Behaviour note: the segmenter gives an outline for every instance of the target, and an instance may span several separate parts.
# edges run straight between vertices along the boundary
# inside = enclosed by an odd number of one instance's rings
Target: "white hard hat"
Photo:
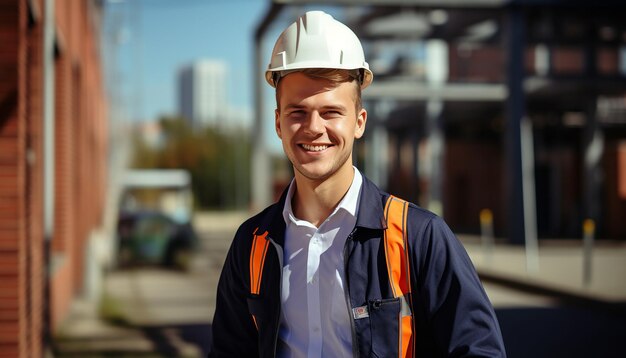
[[[280,78],[290,72],[310,68],[322,68],[356,70],[360,70],[361,89],[365,88],[373,81],[373,75],[364,57],[363,49],[358,38],[352,30],[342,23],[336,20],[330,15],[321,11],[308,11],[283,31],[277,40],[273,50],[271,60],[265,75],[266,81],[274,88]]]

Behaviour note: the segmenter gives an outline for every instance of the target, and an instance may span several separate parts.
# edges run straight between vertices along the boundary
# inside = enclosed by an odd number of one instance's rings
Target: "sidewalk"
[[[85,357],[116,356],[120,357],[143,356],[151,354],[155,349],[153,343],[138,329],[121,325],[116,325],[102,320],[98,313],[96,303],[85,299],[76,299],[73,303],[68,317],[54,338],[54,357]]]
[[[201,349],[196,345],[181,338],[181,333],[174,327],[204,324],[208,328],[213,312],[214,290],[210,285],[205,274],[199,275],[151,268],[115,271],[106,276],[104,283],[104,294],[100,305],[91,301],[79,299],[74,302],[69,315],[55,338],[56,357],[181,357],[195,358],[203,356]],[[165,345],[168,353],[162,353]],[[210,336],[207,328],[206,337]]]
[[[54,338],[55,358],[76,357],[202,357],[203,353],[199,346],[184,340],[180,331],[171,327],[197,325],[203,327],[199,335],[210,335],[208,327],[213,316],[216,287],[222,263],[236,227],[244,220],[246,213],[201,213],[194,218],[195,229],[203,236],[201,247],[194,261],[190,273],[156,268],[139,268],[109,272],[103,279],[103,295],[100,303],[78,298],[73,302],[71,311]],[[169,350],[163,354],[162,343],[167,344]],[[153,334],[156,329],[160,334]]]
[[[612,305],[626,303],[626,246],[626,242],[596,242],[592,253],[590,282],[586,285],[583,278],[583,255],[582,240],[540,240],[536,267],[527,264],[525,247],[502,244],[496,244],[491,253],[481,245],[480,237],[459,235],[482,280],[522,290],[550,295],[564,300]]]

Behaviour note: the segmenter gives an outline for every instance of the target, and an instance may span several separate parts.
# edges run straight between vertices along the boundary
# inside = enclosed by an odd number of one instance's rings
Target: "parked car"
[[[138,211],[127,213],[120,213],[117,229],[118,237],[118,267],[124,267],[138,265],[161,265],[185,270],[189,268],[191,255],[198,242],[195,231],[190,223],[179,223],[166,214],[158,211]]]

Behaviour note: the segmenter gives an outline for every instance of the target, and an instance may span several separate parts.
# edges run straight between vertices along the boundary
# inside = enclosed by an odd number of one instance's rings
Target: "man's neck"
[[[292,205],[295,216],[300,219],[305,220],[318,227],[327,219],[348,191],[352,183],[354,176],[354,169],[351,165],[349,168],[344,168],[345,173],[336,173],[333,176],[322,181],[317,181],[309,179],[297,173],[295,174],[296,190],[293,196]]]

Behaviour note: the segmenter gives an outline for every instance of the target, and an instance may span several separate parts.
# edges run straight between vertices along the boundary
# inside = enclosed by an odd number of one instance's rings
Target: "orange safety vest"
[[[393,196],[389,196],[384,209],[384,215],[387,226],[384,232],[384,239],[387,267],[389,280],[394,297],[401,300],[401,311],[399,317],[399,340],[398,345],[400,353],[399,357],[413,357],[414,351],[413,322],[411,302],[411,287],[408,242],[406,235],[406,229],[408,209],[408,202]],[[259,295],[265,259],[270,242],[267,238],[267,232],[257,236],[255,229],[250,258],[250,294]],[[257,328],[256,317],[252,317]]]

